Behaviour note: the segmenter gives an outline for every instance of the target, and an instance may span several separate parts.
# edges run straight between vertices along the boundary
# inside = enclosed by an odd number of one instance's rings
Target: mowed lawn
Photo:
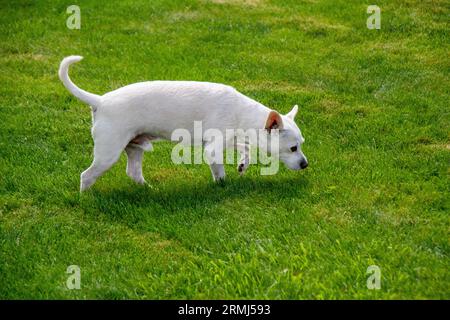
[[[313,299],[450,298],[449,224],[449,19],[450,7],[447,1],[375,1],[381,9],[381,30],[366,29],[368,1],[227,0],[153,1],[19,1],[0,1],[0,297],[10,299],[75,299],[100,298],[123,299],[230,298]],[[73,81],[82,88],[99,95],[130,83],[148,80],[195,80],[225,83],[272,108],[286,114],[295,103],[301,107],[296,120],[306,140],[303,149],[311,164],[306,171],[290,171],[283,166],[277,175],[261,176],[257,165],[251,166],[245,176],[240,178],[234,165],[228,165],[226,184],[214,185],[207,165],[173,165],[170,156],[173,145],[168,142],[155,143],[155,151],[144,155],[144,173],[148,186],[137,186],[125,173],[126,155],[87,192],[79,194],[79,174],[91,164],[93,143],[90,134],[91,116],[89,107],[76,100],[60,83],[56,72],[63,57],[76,54],[86,57],[69,70]],[[66,8],[73,3],[81,7],[81,30],[68,30]],[[81,272],[81,290],[69,290],[66,285],[68,265],[79,265]],[[381,269],[381,289],[368,290],[366,269],[373,264]]]

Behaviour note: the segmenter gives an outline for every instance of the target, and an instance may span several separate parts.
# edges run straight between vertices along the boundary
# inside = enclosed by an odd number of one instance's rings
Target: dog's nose
[[[300,163],[300,168],[303,169],[307,168],[308,167],[308,163],[307,161],[303,159]]]

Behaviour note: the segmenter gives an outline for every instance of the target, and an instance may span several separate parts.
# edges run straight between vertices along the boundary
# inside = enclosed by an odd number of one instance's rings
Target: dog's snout
[[[300,164],[300,168],[303,169],[307,168],[308,167],[308,163],[307,160],[303,159],[304,160],[301,160]]]

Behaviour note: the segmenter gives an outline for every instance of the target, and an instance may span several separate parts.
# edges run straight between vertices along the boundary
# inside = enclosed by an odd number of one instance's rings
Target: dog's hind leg
[[[95,128],[93,129],[94,147],[94,159],[90,167],[81,174],[80,191],[84,191],[94,184],[96,180],[114,164],[119,158],[121,153],[129,141],[129,138],[117,132],[107,132],[107,130],[99,130]]]
[[[125,149],[127,156],[127,167],[126,171],[127,175],[131,178],[136,182],[144,185],[145,181],[142,174],[142,164],[144,149],[139,147],[129,144]]]
[[[136,182],[140,184],[144,184],[145,180],[142,174],[142,169],[143,153],[146,151],[152,151],[153,147],[150,141],[155,139],[155,138],[145,134],[141,134],[132,139],[129,143],[125,149],[127,156],[127,167],[126,174]]]

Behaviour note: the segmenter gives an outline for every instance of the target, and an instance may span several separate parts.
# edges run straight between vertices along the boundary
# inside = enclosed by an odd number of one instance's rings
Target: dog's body
[[[170,140],[174,130],[182,128],[189,130],[194,137],[194,121],[201,121],[203,130],[215,129],[224,133],[228,129],[283,129],[287,131],[284,141],[291,146],[298,146],[298,151],[292,152],[297,155],[295,160],[289,154],[283,158],[282,142],[280,140],[280,158],[292,169],[299,169],[307,166],[307,160],[301,152],[300,147],[304,140],[293,119],[298,110],[296,106],[288,115],[283,116],[238,92],[233,88],[222,84],[188,81],[154,81],[132,84],[100,96],[84,91],[73,84],[68,76],[69,65],[82,59],[78,56],[69,56],[62,61],[59,72],[60,78],[68,90],[78,98],[92,106],[93,120],[92,134],[94,141],[94,162],[81,176],[81,190],[85,190],[93,184],[97,178],[112,166],[118,159],[122,151],[126,151],[128,157],[127,174],[139,183],[143,183],[142,170],[142,160],[143,152],[152,149],[151,140],[160,139]],[[225,146],[235,146],[242,155],[238,169],[243,173],[249,164],[247,145],[236,145],[232,136],[229,141],[225,141]],[[225,175],[223,165],[211,163],[210,167],[215,180],[223,179]],[[205,149],[208,150],[208,145],[205,140]]]

